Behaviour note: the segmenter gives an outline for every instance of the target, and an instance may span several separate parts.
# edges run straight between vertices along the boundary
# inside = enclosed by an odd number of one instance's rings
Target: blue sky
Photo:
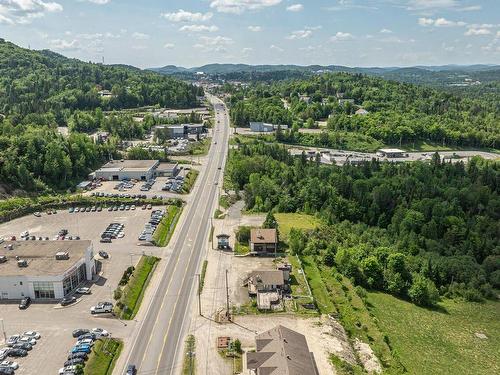
[[[0,0],[0,36],[22,46],[37,49],[48,48],[65,55],[88,61],[101,61],[104,56],[105,63],[124,63],[144,68],[171,64],[192,67],[214,62],[227,63],[272,64],[285,63],[305,65],[314,64],[330,64],[354,66],[398,66],[487,63],[500,63],[500,0],[198,0],[135,0]]]

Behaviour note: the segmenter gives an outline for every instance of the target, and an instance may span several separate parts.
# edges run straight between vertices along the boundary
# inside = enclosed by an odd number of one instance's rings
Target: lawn
[[[376,317],[382,330],[387,333],[392,347],[399,355],[400,359],[410,374],[452,374],[456,375],[467,374],[500,374],[500,302],[475,303],[450,300],[445,300],[439,304],[440,308],[436,311],[425,309],[383,293],[369,293],[368,300],[372,306],[371,311]],[[475,333],[482,333],[486,335],[487,339],[476,338]]]
[[[186,176],[182,189],[182,194],[186,194],[190,192],[199,174],[199,170],[191,169]]]
[[[328,314],[336,312],[336,310],[334,306],[330,295],[322,279],[320,271],[316,265],[313,258],[309,256],[305,256],[301,258],[303,268],[305,273],[314,298],[316,304],[319,310],[323,314]]]
[[[185,346],[183,364],[182,375],[192,375],[196,374],[196,362],[195,351],[196,347],[195,338],[193,335],[189,335],[185,342]]]
[[[171,237],[174,231],[182,208],[175,205],[171,205],[167,207],[167,212],[159,224],[154,233],[153,238],[153,243],[157,246],[162,247],[167,246]]]
[[[123,308],[119,312],[122,319],[130,320],[135,316],[140,306],[144,292],[149,282],[149,275],[154,269],[156,264],[159,260],[159,258],[152,256],[142,256],[129,281],[125,287],[123,287],[123,293],[120,301],[123,305]]]
[[[314,216],[306,214],[300,213],[276,213],[274,215],[279,225],[279,230],[281,238],[284,240],[287,238],[292,228],[308,230],[309,229],[313,229],[322,224],[320,220]]]
[[[123,347],[123,342],[120,340],[112,338],[114,339],[97,340],[93,348],[88,361],[84,369],[84,375],[112,375],[114,367]]]

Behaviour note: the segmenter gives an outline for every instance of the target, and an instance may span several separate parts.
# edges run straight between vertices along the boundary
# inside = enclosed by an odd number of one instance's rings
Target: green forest
[[[462,95],[428,87],[386,80],[359,74],[336,73],[318,75],[305,79],[286,80],[268,83],[258,83],[245,87],[224,87],[230,93],[231,119],[236,126],[248,126],[249,121],[262,121],[291,126],[291,131],[283,131],[280,141],[330,147],[341,147],[347,142],[336,142],[331,135],[342,131],[345,140],[354,135],[362,138],[366,144],[410,145],[416,142],[430,142],[449,147],[467,147],[498,148],[500,139],[500,94],[496,86],[489,85],[483,93],[473,89],[470,95]],[[319,135],[309,135],[307,139],[297,131],[303,127],[308,128],[317,127],[317,120],[327,121],[328,132],[321,140]],[[370,112],[365,116],[354,114],[360,107]],[[309,97],[309,102],[300,99],[301,95]],[[339,104],[339,99],[350,100]]]
[[[499,220],[500,216],[500,199],[498,195],[499,163],[474,157],[469,163],[443,163],[437,154],[430,163],[420,162],[398,164],[373,160],[358,166],[347,165],[341,166],[319,164],[319,160],[290,156],[285,147],[256,140],[239,146],[231,151],[227,171],[228,179],[233,188],[243,191],[247,210],[259,212],[302,212],[315,215],[325,223],[321,228],[307,232],[292,229],[288,239],[291,253],[314,256],[318,262],[326,267],[335,268],[353,280],[356,284],[372,290],[381,290],[410,300],[421,305],[434,305],[440,296],[462,297],[468,300],[477,301],[494,296],[493,290],[500,287]]]
[[[89,172],[111,156],[116,156],[117,146],[121,139],[141,138],[154,122],[150,115],[141,123],[134,122],[131,115],[119,113],[121,109],[148,106],[179,108],[193,107],[197,104],[196,96],[204,94],[201,88],[156,73],[123,66],[109,66],[70,59],[49,51],[34,51],[21,48],[0,38],[0,187],[7,190],[18,189],[40,192],[53,189],[64,190],[87,176]],[[111,138],[106,144],[94,144],[87,134],[97,130],[109,131]],[[70,131],[67,137],[58,133],[57,126],[67,127]],[[112,96],[101,97],[99,90],[109,90]]]

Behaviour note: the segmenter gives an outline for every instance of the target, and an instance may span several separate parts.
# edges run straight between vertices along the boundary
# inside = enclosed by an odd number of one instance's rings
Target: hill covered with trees
[[[290,250],[295,254],[313,256],[320,265],[336,269],[360,285],[370,289],[381,290],[409,299],[418,304],[432,306],[440,295],[457,296],[476,301],[494,296],[493,288],[500,288],[499,220],[500,204],[498,185],[500,174],[500,163],[476,158],[467,163],[442,163],[437,155],[430,163],[420,162],[400,164],[376,161],[366,162],[359,166],[348,165],[340,166],[319,164],[319,160],[309,160],[305,155],[293,158],[283,146],[256,141],[240,145],[231,151],[227,169],[229,179],[235,189],[243,191],[247,209],[262,212],[303,212],[321,217],[326,224],[317,230],[306,232],[292,229],[289,238]]]
[[[359,74],[335,73],[318,75],[305,79],[279,81],[268,84],[257,84],[247,87],[229,88],[232,121],[238,126],[247,126],[249,121],[263,121],[293,126],[290,132],[283,132],[281,140],[292,143],[304,143],[303,136],[297,132],[300,127],[315,127],[316,120],[328,120],[328,129],[329,133],[342,132],[347,136],[355,134],[362,135],[367,143],[381,142],[392,145],[412,145],[417,142],[432,142],[444,146],[497,148],[500,143],[500,93],[494,83],[486,95],[479,94],[469,97],[427,87],[391,81]],[[327,136],[313,136],[307,135],[308,144],[326,147],[334,147],[339,146]],[[366,115],[356,115],[355,111],[361,107],[370,112]]]
[[[109,131],[114,135],[140,136],[144,130],[128,116],[118,115],[105,116],[102,111],[116,110],[150,105],[183,108],[197,105],[196,96],[203,93],[201,88],[155,73],[124,66],[108,66],[100,64],[87,63],[48,51],[35,51],[24,49],[0,39],[0,180],[3,188],[8,190],[18,188],[28,191],[41,191],[53,188],[58,190],[70,187],[78,180],[86,177],[89,171],[99,165],[116,151],[116,140],[103,144],[95,145],[85,133],[101,128]],[[67,138],[57,132],[57,126],[68,126],[72,130]],[[112,92],[110,96],[104,97],[99,94],[100,89]]]

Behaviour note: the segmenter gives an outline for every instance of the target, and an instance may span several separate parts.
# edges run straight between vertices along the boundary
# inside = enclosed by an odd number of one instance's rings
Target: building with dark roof
[[[251,230],[250,241],[250,248],[251,252],[264,254],[269,253],[274,253],[277,251],[278,241],[277,229],[269,229],[255,228]]]
[[[247,368],[255,375],[319,375],[318,369],[314,359],[314,355],[309,350],[305,336],[282,325],[279,325],[274,328],[260,334],[256,338],[256,352],[248,352],[246,355]]]

